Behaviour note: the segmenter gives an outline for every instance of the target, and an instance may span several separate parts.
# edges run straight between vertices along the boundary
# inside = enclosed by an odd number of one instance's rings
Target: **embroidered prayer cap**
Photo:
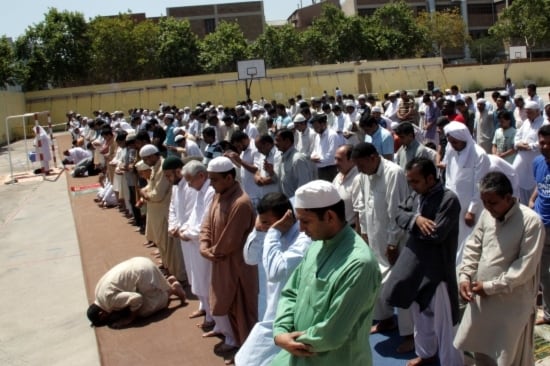
[[[229,158],[222,156],[213,159],[209,162],[207,170],[208,172],[217,173],[225,173],[230,171],[235,168],[233,164]]]
[[[294,208],[308,209],[321,208],[329,207],[339,202],[341,198],[337,190],[330,182],[323,180],[314,180],[298,188],[295,193],[295,197]]]
[[[140,149],[139,154],[142,158],[145,157],[151,156],[155,154],[158,154],[159,152],[157,147],[151,144],[146,144],[148,145],[145,145]]]
[[[162,169],[163,171],[168,170],[174,170],[183,167],[183,164],[182,159],[176,156],[170,156],[166,158],[165,158],[162,165]]]
[[[150,166],[146,164],[143,160],[140,160],[139,162],[135,164],[135,167],[137,171],[141,171],[150,170],[151,168]]]
[[[528,101],[527,103],[526,101],[524,108],[527,109],[539,110],[540,109],[540,105],[535,101]]]

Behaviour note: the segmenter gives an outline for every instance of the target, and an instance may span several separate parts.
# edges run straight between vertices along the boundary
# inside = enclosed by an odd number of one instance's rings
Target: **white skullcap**
[[[183,129],[180,127],[176,127],[173,129],[173,133],[176,135],[180,133],[180,131],[181,133]]]
[[[501,93],[500,91],[500,96],[507,97],[509,96],[509,93],[506,91],[502,91]]]
[[[148,145],[145,145],[140,149],[139,154],[142,158],[145,157],[151,156],[158,153],[159,152],[157,147],[151,144],[146,144]]]
[[[476,100],[476,104],[485,104],[486,102],[487,101],[483,98],[480,98]]]
[[[294,126],[294,122],[289,123],[286,127],[288,129],[292,129],[296,126]]]
[[[174,119],[174,115],[170,113],[166,113],[164,116],[164,118]]]
[[[219,173],[224,173],[229,171],[235,168],[233,164],[229,158],[222,156],[212,159],[209,163],[207,169],[208,172]]]
[[[394,92],[390,92],[388,95],[388,97],[396,97],[397,95],[398,94]]]
[[[136,171],[142,171],[151,169],[151,167],[146,164],[143,160],[142,160],[135,164]]]
[[[186,136],[181,135],[177,135],[174,140],[176,143],[186,138],[184,137]]]
[[[399,122],[395,122],[395,121],[391,123],[391,129],[394,130],[401,124]]]
[[[366,96],[364,94],[360,94],[357,98],[358,100],[361,99],[366,99]]]
[[[528,101],[527,103],[526,101],[524,108],[527,109],[531,109],[538,110],[540,109],[540,105],[536,102],[534,101]]]
[[[295,197],[294,208],[306,209],[321,208],[329,207],[339,202],[341,198],[337,190],[330,182],[323,180],[314,180],[298,188],[295,193]]]
[[[180,108],[178,111],[178,113],[181,113],[179,114],[184,113],[184,110]]]
[[[252,112],[259,111],[261,110],[260,106],[256,104],[254,105],[253,106],[251,110]]]
[[[185,106],[184,109],[184,111],[189,111],[190,109],[190,107],[189,106]]]
[[[304,114],[299,113],[297,114],[296,114],[293,120],[294,124],[295,123],[305,122],[306,120],[306,118],[302,115]]]
[[[379,106],[374,106],[371,111],[373,112],[377,112],[382,113],[382,108]]]
[[[224,106],[220,104],[220,105],[217,106],[218,109],[222,108],[223,110]]]
[[[235,106],[235,109],[244,109],[244,106],[243,106],[239,104],[240,105]]]
[[[345,107],[351,107],[355,108],[355,103],[353,101],[349,100],[347,102],[346,100]]]

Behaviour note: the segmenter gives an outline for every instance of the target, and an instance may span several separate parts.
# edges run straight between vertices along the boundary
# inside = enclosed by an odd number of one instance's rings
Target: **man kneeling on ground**
[[[170,296],[175,295],[182,300],[182,305],[186,303],[185,293],[180,283],[172,276],[165,278],[154,262],[147,258],[141,257],[135,257],[118,264],[108,271],[99,281],[95,290],[95,302],[88,307],[87,315],[93,326],[101,326],[108,325],[114,328],[120,328],[128,325],[138,317],[147,317],[168,306]]]

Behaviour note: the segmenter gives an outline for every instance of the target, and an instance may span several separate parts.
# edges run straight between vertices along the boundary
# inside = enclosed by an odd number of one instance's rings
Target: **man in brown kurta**
[[[225,337],[225,343],[218,347],[217,351],[222,354],[230,354],[231,358],[238,348],[244,342],[257,319],[258,276],[257,267],[247,265],[244,261],[243,254],[243,248],[248,235],[254,227],[255,213],[250,199],[235,179],[235,168],[229,159],[225,157],[217,157],[208,164],[208,171],[212,186],[216,193],[209,211],[202,226],[200,234],[200,254],[212,262],[212,280],[210,288],[210,304],[216,327]]]

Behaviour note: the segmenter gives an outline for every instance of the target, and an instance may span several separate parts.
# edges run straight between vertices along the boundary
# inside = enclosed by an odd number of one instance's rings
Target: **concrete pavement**
[[[85,316],[87,304],[77,237],[64,173],[56,181],[46,181],[39,177],[22,179],[16,184],[0,184],[0,286],[3,290],[0,302],[0,365],[99,365],[95,333],[89,326]],[[16,173],[26,169],[24,144],[20,142],[11,145],[12,159],[17,164]],[[0,150],[0,177],[6,177],[10,174],[6,149]]]

